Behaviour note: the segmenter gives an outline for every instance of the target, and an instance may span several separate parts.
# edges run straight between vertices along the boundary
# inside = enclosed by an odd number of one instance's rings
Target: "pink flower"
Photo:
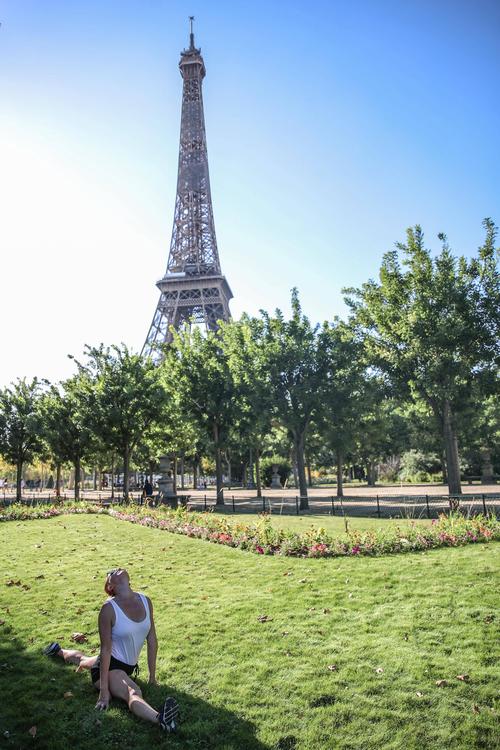
[[[351,550],[351,554],[355,555],[360,554],[361,549],[359,545],[354,545]]]
[[[258,554],[264,554],[264,550],[260,545],[256,545],[255,549]]]

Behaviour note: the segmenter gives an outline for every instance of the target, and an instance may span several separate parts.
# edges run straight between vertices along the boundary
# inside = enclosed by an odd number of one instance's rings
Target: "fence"
[[[194,511],[213,511],[231,513],[253,514],[262,512],[281,515],[324,515],[354,517],[393,518],[436,518],[442,512],[459,511],[469,515],[474,515],[479,513],[490,514],[500,517],[500,493],[483,493],[448,496],[450,495],[351,496],[340,498],[333,496],[322,496],[303,498],[299,496],[264,496],[259,498],[254,495],[246,497],[230,495],[226,492],[224,498],[224,505],[217,505],[216,495],[178,495],[181,504]],[[108,492],[85,491],[80,499],[104,505],[123,503],[123,498],[117,495],[113,500]],[[50,504],[56,501],[55,493],[31,492],[24,495],[22,502],[28,505]],[[132,492],[128,503],[141,505],[143,501],[141,492]],[[16,501],[13,493],[8,496],[4,493],[0,505],[8,505]],[[72,497],[62,493],[60,501],[73,501]],[[307,499],[308,508],[302,507]]]
[[[223,506],[216,504],[216,496],[206,496],[189,499],[187,506],[190,510],[213,510],[236,513],[266,513],[284,515],[311,515],[321,514],[335,516],[393,518],[436,518],[442,512],[460,511],[470,515],[481,513],[490,514],[500,517],[500,493],[483,493],[479,494],[456,495],[386,496],[381,495],[371,496],[352,496],[340,498],[334,496],[324,497],[277,496],[250,497],[232,496],[225,495]],[[301,507],[306,500],[309,508]]]

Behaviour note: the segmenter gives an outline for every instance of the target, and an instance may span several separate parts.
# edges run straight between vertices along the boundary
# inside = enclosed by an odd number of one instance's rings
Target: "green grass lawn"
[[[375,558],[301,559],[263,556],[118,521],[106,516],[64,516],[48,520],[3,523],[0,527],[0,651],[0,748],[145,748],[158,747],[229,750],[328,750],[492,748],[499,746],[497,693],[499,681],[498,577],[500,545],[494,543]],[[158,666],[159,687],[144,685],[144,695],[157,707],[168,692],[177,697],[185,717],[178,736],[164,738],[156,727],[141,722],[116,703],[106,714],[97,714],[89,675],[43,657],[40,649],[53,638],[68,646],[73,631],[88,633],[87,651],[98,651],[97,614],[105,597],[102,587],[106,569],[119,565],[129,568],[133,586],[153,598],[160,646]],[[142,677],[146,678],[145,652],[141,658]],[[257,620],[263,613],[273,619],[263,624]],[[469,674],[468,682],[455,679],[458,674]],[[10,579],[21,580],[21,585],[6,585]],[[447,680],[447,686],[437,687],[436,680]],[[35,740],[27,731],[37,726]]]

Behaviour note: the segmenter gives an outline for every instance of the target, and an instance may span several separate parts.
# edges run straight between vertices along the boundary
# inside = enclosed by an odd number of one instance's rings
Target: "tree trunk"
[[[227,474],[227,486],[229,490],[231,487],[232,481],[231,460],[229,456],[228,456],[226,451],[225,460],[226,458]]]
[[[79,456],[74,462],[74,499],[79,501],[80,497],[81,475],[81,461]]]
[[[177,493],[177,478],[178,462],[177,455],[175,452],[173,455],[172,465],[173,473],[173,491],[176,495]]]
[[[295,445],[293,445],[291,452],[291,463],[295,489],[299,488],[298,474],[297,467],[297,462]]]
[[[216,505],[224,505],[223,485],[222,476],[222,463],[221,450],[219,442],[219,429],[217,424],[214,424],[213,430],[215,447],[216,475]]]
[[[459,460],[457,438],[455,430],[454,420],[449,401],[445,399],[443,414],[443,434],[446,457],[448,480],[448,489],[450,495],[458,495],[462,494],[461,488]]]
[[[111,499],[114,499],[114,492],[115,476],[114,455],[113,455],[111,463]]]
[[[128,503],[129,495],[129,475],[130,453],[128,444],[125,448],[123,455],[124,472],[123,485],[123,500]]]
[[[448,480],[447,474],[446,457],[446,452],[443,447],[443,449],[441,452],[442,477],[442,482],[443,484],[447,484]]]
[[[341,450],[337,448],[336,455],[336,461],[337,483],[337,497],[341,499],[344,495],[343,490],[343,454]]]
[[[297,470],[300,499],[300,509],[304,510],[309,508],[307,487],[304,457],[304,432],[294,437],[294,445],[297,464]]]
[[[376,482],[375,466],[375,462],[371,461],[368,463],[367,470],[367,480],[368,486],[373,487],[375,486]]]
[[[307,483],[309,488],[312,488],[313,486],[311,473],[310,458],[308,455],[306,461],[307,479]]]
[[[184,452],[181,453],[180,461],[180,465],[181,485],[181,490],[185,491],[185,467],[184,456]]]
[[[253,449],[250,446],[249,453],[248,476],[247,488],[251,488],[251,489],[255,488],[254,471]]]
[[[255,465],[256,477],[257,495],[258,499],[262,497],[262,485],[261,481],[260,460],[260,452],[257,448],[256,452]]]
[[[58,462],[56,465],[56,498],[60,500],[61,494],[61,464]]]
[[[16,467],[16,500],[21,503],[22,497],[22,486],[21,488],[22,477],[23,461],[18,461]]]
[[[195,456],[193,460],[192,466],[193,470],[193,489],[197,490],[198,480],[198,468],[199,460],[197,456]]]

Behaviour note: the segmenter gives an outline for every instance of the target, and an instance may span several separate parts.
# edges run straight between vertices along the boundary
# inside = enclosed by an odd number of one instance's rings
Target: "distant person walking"
[[[131,589],[129,575],[125,569],[117,568],[107,573],[104,589],[110,598],[102,606],[98,620],[101,646],[99,656],[85,656],[81,651],[61,648],[55,641],[44,649],[45,656],[60,657],[67,663],[75,664],[79,670],[90,669],[92,683],[99,693],[96,709],[106,711],[113,696],[126,702],[131,712],[143,719],[158,724],[165,732],[175,732],[179,719],[178,705],[174,698],[168,696],[159,712],[144,700],[140,687],[131,679],[138,674],[138,657],[145,641],[147,642],[147,656],[149,675],[149,683],[156,684],[157,641],[151,599]]]

